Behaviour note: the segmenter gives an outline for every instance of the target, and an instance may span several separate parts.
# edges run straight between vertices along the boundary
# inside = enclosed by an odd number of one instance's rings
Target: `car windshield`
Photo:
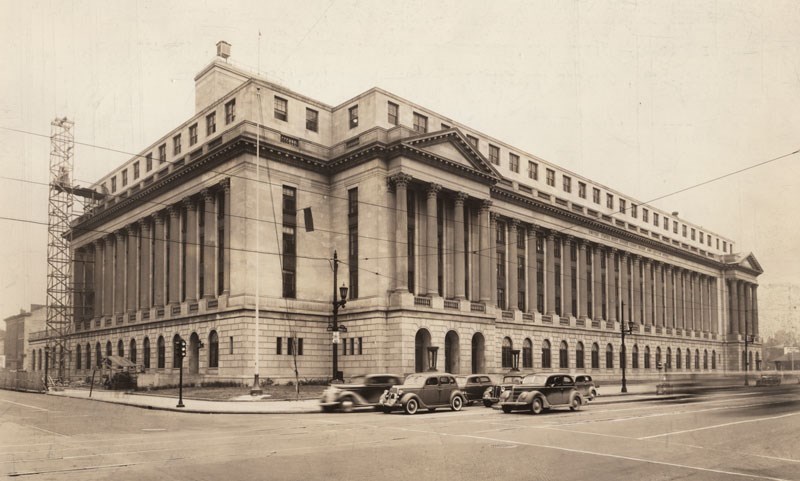
[[[407,387],[420,387],[424,386],[425,382],[428,377],[428,375],[415,374],[417,375],[411,375],[406,378],[403,385]]]
[[[524,377],[521,384],[545,385],[548,377],[548,375],[544,374],[532,374]]]

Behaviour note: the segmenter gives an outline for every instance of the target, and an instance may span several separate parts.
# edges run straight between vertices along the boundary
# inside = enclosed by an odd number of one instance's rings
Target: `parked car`
[[[577,389],[573,377],[567,374],[533,374],[525,377],[520,384],[512,385],[511,389],[503,392],[500,397],[500,405],[503,412],[508,413],[514,410],[529,410],[534,414],[539,414],[544,409],[549,409],[555,407],[568,407],[573,411],[579,410],[583,403],[583,398]]]
[[[590,375],[581,374],[574,377],[576,387],[586,401],[591,401],[599,395],[598,390],[599,384],[595,383]]]
[[[780,374],[762,374],[756,382],[756,386],[771,386],[780,385],[782,381]]]
[[[350,384],[333,384],[323,391],[320,403],[322,410],[326,412],[332,412],[338,410],[348,412],[357,407],[376,406],[383,392],[392,386],[403,382],[402,377],[392,374],[372,374],[354,378]]]
[[[508,374],[504,376],[501,383],[492,385],[490,388],[485,389],[482,397],[483,403],[485,407],[490,407],[499,402],[499,398],[502,392],[511,388],[512,385],[521,383],[525,375],[521,373],[516,373],[514,374]]]
[[[456,380],[459,387],[466,397],[467,404],[471,404],[482,399],[485,390],[493,385],[493,383],[490,377],[486,375],[469,375],[467,376],[455,376]]]
[[[402,385],[396,385],[385,391],[379,401],[379,406],[386,414],[394,410],[401,409],[407,414],[414,414],[421,408],[425,408],[432,412],[441,407],[449,407],[454,411],[460,411],[466,401],[465,395],[459,388],[455,378],[451,374],[441,373],[422,373],[409,375]]]

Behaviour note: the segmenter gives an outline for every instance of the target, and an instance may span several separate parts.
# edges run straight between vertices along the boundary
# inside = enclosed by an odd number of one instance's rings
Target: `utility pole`
[[[332,303],[333,309],[332,323],[328,328],[332,333],[332,371],[332,377],[333,381],[342,380],[338,370],[338,346],[340,339],[340,332],[347,332],[346,326],[339,326],[338,321],[338,310],[345,307],[348,290],[347,286],[343,283],[338,289],[340,300],[337,299],[338,267],[339,264],[337,251],[334,251],[333,262],[333,299]]]

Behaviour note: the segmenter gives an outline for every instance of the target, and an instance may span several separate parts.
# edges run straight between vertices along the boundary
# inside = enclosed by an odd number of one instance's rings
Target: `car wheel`
[[[488,400],[484,400],[483,403],[485,407],[492,407],[493,403],[492,402]]]
[[[353,398],[349,397],[345,398],[341,401],[341,410],[344,412],[352,412],[354,405],[354,403]]]
[[[594,389],[592,389],[590,393],[589,401],[590,399],[590,401],[595,399],[598,395],[596,390]]]
[[[462,409],[463,405],[463,399],[459,396],[454,396],[452,400],[451,401],[451,410],[455,411],[459,411]]]
[[[570,404],[570,410],[573,411],[578,411],[581,407],[582,403],[580,397],[576,396],[572,399],[572,400]]]
[[[512,410],[510,406],[502,406],[502,411],[505,413],[511,413]]]
[[[404,407],[404,410],[406,414],[412,415],[416,413],[418,409],[418,403],[416,399],[410,398],[406,403]]]
[[[539,414],[542,412],[543,408],[543,404],[540,398],[535,398],[532,402],[531,408],[531,412],[534,414]]]

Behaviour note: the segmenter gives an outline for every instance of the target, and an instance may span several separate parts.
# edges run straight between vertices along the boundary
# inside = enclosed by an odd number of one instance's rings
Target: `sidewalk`
[[[255,397],[244,396],[236,400],[219,401],[184,399],[184,408],[177,408],[178,398],[138,393],[127,393],[118,391],[94,390],[90,399],[88,390],[67,388],[61,391],[50,391],[48,395],[60,396],[126,405],[140,408],[204,414],[282,414],[321,413],[318,399],[310,399],[297,401],[285,400],[268,400]],[[588,405],[609,404],[627,402],[638,402],[681,398],[681,395],[656,395],[656,384],[637,384],[628,386],[628,393],[620,393],[620,385],[606,384],[599,388],[600,395]]]

